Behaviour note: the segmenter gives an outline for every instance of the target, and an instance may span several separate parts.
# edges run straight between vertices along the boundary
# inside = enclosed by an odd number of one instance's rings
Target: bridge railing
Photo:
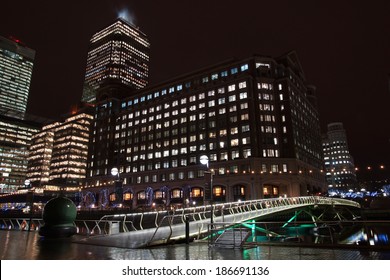
[[[323,197],[304,196],[302,197],[274,198],[223,203],[216,203],[211,205],[183,208],[170,211],[166,210],[162,211],[155,211],[139,213],[133,213],[105,215],[99,220],[76,220],[75,223],[78,229],[79,234],[93,235],[96,234],[110,234],[114,233],[136,231],[151,228],[158,228],[180,224],[184,224],[187,218],[191,222],[210,221],[212,212],[214,220],[224,221],[228,217],[230,217],[229,222],[237,222],[253,218],[255,216],[269,214],[301,206],[321,204],[324,205],[342,205],[360,208],[360,205],[356,202],[344,199]],[[2,229],[15,229],[24,230],[28,229],[28,218],[0,218]],[[37,230],[44,224],[43,219],[33,218],[31,229]]]

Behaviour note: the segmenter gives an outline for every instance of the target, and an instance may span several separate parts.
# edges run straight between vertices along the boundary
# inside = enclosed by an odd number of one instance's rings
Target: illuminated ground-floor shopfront
[[[262,198],[295,197],[307,195],[317,195],[325,192],[324,181],[320,180],[300,174],[258,174],[251,173],[247,174],[232,174],[228,176],[222,176],[214,175],[212,179],[212,185],[211,190],[212,196],[210,200],[206,195],[207,189],[209,185],[205,177],[187,181],[188,182],[176,181],[165,182],[162,184],[123,184],[120,194],[115,188],[115,184],[112,182],[105,183],[100,186],[88,187],[83,188],[80,192],[80,208],[95,208],[102,209],[114,207],[126,207],[134,210],[151,209],[163,209],[175,207],[187,207],[203,205],[211,202],[218,203],[249,200]],[[122,198],[118,197],[122,192]]]

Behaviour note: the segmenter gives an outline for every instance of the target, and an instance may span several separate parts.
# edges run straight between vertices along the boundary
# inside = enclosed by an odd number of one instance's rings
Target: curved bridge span
[[[286,211],[291,211],[313,206],[328,205],[326,206],[360,208],[360,204],[349,200],[334,198],[306,196],[308,197],[298,197],[265,199],[237,202],[226,203],[179,209],[172,211],[162,211],[113,215],[107,215],[103,217],[99,221],[95,221],[94,225],[90,227],[91,232],[99,233],[100,235],[90,236],[79,241],[91,244],[129,248],[137,248],[167,243],[188,238],[196,239],[210,232],[210,225],[212,225],[213,230],[235,224],[263,217],[264,218]],[[88,221],[75,221],[79,223]]]

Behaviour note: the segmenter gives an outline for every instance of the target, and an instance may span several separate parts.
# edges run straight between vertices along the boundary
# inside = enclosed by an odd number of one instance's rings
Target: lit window
[[[225,103],[225,98],[219,98],[218,101],[219,106],[220,105]]]
[[[240,82],[239,85],[239,89],[246,88],[247,86],[247,84],[245,80],[244,82]]]
[[[221,94],[225,93],[225,89],[223,88],[219,88],[218,90],[218,94]]]
[[[236,85],[234,84],[230,85],[228,87],[228,92],[234,91],[236,89]]]
[[[231,143],[232,148],[234,146],[238,146],[239,144],[239,140],[237,139],[232,139],[230,145]]]
[[[247,92],[241,92],[239,96],[240,99],[246,99],[247,97]]]
[[[242,72],[245,71],[249,69],[248,64],[245,64],[241,66],[241,70]]]

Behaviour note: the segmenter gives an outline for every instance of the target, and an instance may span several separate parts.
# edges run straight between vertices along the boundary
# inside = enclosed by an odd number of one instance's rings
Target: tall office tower
[[[291,52],[281,57],[255,56],[241,60],[232,60],[181,76],[164,83],[143,89],[124,99],[111,99],[100,102],[95,107],[95,116],[88,163],[87,179],[90,190],[98,197],[103,193],[109,193],[109,199],[113,202],[115,197],[113,177],[110,173],[111,168],[117,167],[124,185],[124,202],[135,207],[162,204],[203,203],[207,183],[210,176],[205,176],[205,167],[200,162],[200,157],[205,154],[209,159],[209,167],[212,171],[212,201],[231,201],[255,199],[265,197],[296,196],[326,192],[318,112],[315,103],[315,87],[308,86],[296,53]]]
[[[346,132],[343,127],[343,123],[337,122],[328,124],[328,129],[326,135],[323,136],[323,143],[322,141],[323,148],[327,182],[328,184],[329,192],[338,190],[343,191],[347,191],[351,188],[356,187],[357,182],[353,158],[349,152]]]
[[[28,177],[34,186],[50,184],[63,187],[81,184],[81,181],[85,178],[86,170],[88,147],[90,127],[93,118],[90,114],[83,112],[79,112],[74,115],[69,117],[63,122],[57,122],[44,126],[41,131],[33,136],[30,151],[28,171]]]
[[[41,130],[33,135],[31,138],[31,143],[29,151],[28,164],[28,168],[27,177],[31,182],[33,186],[39,186],[44,185],[48,183],[50,178],[50,164],[52,156],[53,145],[55,132],[61,123],[60,122],[56,122],[43,126]]]
[[[4,113],[8,110],[19,112],[19,118],[23,118],[24,114],[26,110],[34,60],[35,55],[35,51],[25,46],[18,39],[7,39],[0,36],[0,107]]]
[[[4,112],[0,110],[0,193],[11,193],[17,191],[19,187],[23,187],[26,178],[28,159],[28,153],[32,135],[38,132],[42,125],[40,121],[32,120],[20,119],[20,114],[17,114],[13,117],[9,115],[10,111],[6,110]]]
[[[84,87],[82,98],[82,102],[93,103],[102,95],[101,99],[114,94],[123,93],[123,88],[139,89],[144,87],[148,84],[149,66],[149,58],[150,44],[145,34],[136,27],[123,19],[119,18],[112,24],[93,35],[91,39],[88,53]]]

